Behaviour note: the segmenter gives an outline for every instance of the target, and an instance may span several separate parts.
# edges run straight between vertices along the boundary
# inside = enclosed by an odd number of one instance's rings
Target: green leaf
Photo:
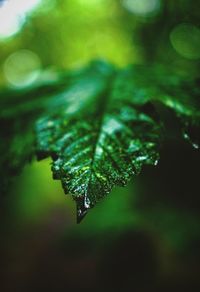
[[[158,159],[158,143],[160,136],[160,127],[157,123],[153,115],[154,111],[149,114],[148,107],[139,107],[129,95],[127,98],[121,98],[120,92],[116,93],[115,88],[117,85],[110,80],[107,88],[101,91],[94,98],[87,93],[88,87],[86,82],[81,101],[73,101],[68,107],[60,108],[59,111],[45,117],[38,122],[37,127],[38,147],[37,145],[38,154],[44,156],[52,156],[54,161],[52,168],[54,178],[61,179],[63,187],[66,193],[71,193],[77,202],[78,210],[78,217],[80,218],[103,197],[110,192],[114,185],[125,185],[132,175],[139,172],[143,164],[155,164]],[[90,79],[88,85],[90,89],[92,84]]]
[[[4,126],[0,136],[5,140],[1,147],[1,176],[7,178],[18,170],[36,153],[39,160],[51,156],[53,161],[52,165],[53,177],[61,180],[65,193],[70,193],[73,197],[77,204],[78,222],[82,219],[89,209],[108,194],[114,186],[125,186],[132,176],[139,173],[144,164],[156,165],[159,157],[159,147],[163,134],[162,113],[159,109],[158,104],[171,109],[183,125],[185,138],[190,139],[186,131],[187,127],[199,129],[199,101],[197,97],[199,90],[192,79],[185,81],[185,77],[172,74],[161,66],[154,66],[150,67],[135,65],[123,70],[119,70],[104,62],[96,61],[83,69],[65,73],[59,73],[54,81],[38,85],[33,88],[17,91],[5,91],[1,94],[0,105],[1,109],[0,120]]]
[[[199,148],[200,140],[200,93],[199,78],[188,76],[186,73],[182,72],[175,74],[172,69],[159,65],[154,66],[135,66],[129,69],[121,82],[121,91],[125,94],[134,94],[136,102],[143,103],[149,102],[153,103],[159,113],[159,106],[161,105],[171,110],[178,120],[182,128],[183,137],[191,143],[195,148]],[[163,118],[162,113],[160,111],[161,118]]]

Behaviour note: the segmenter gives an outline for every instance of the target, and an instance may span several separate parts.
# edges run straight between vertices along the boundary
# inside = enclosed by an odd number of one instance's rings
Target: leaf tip
[[[84,196],[84,197],[80,199],[82,200],[79,200],[75,203],[77,203],[77,223],[79,224],[87,214],[90,208],[91,208],[90,206],[90,202],[88,198]]]
[[[77,206],[77,224],[81,223],[81,222],[86,215],[87,215],[88,211],[88,209],[81,208]]]

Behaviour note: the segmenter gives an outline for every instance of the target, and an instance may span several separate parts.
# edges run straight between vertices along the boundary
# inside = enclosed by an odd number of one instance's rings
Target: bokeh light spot
[[[4,64],[4,74],[9,84],[13,87],[25,87],[30,85],[37,79],[41,72],[41,63],[39,57],[33,52],[29,50],[20,50],[10,55],[6,60]]]
[[[42,0],[7,0],[0,3],[0,39],[2,39],[13,36],[14,35],[21,29],[24,24],[26,19],[27,13],[32,11],[41,1]]]
[[[170,35],[170,40],[172,45],[176,52],[180,54],[181,56],[186,58],[195,60],[200,58],[200,29],[194,25],[190,24],[183,23],[176,26],[172,31]]]
[[[160,7],[160,0],[122,0],[122,5],[130,12],[137,15],[142,16],[150,16],[155,14],[159,11]]]

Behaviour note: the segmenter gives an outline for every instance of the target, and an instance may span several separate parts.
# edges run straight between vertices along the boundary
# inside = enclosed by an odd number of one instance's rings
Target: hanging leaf
[[[114,186],[125,186],[132,176],[139,173],[144,164],[156,165],[158,161],[159,155],[159,146],[162,139],[163,131],[162,113],[158,109],[158,104],[171,109],[183,125],[185,138],[190,139],[185,128],[194,128],[198,133],[199,125],[199,88],[195,86],[193,80],[186,80],[182,77],[171,74],[160,66],[148,67],[136,65],[120,71],[111,65],[101,61],[92,62],[87,68],[67,73],[60,73],[54,81],[45,83],[25,90],[15,91],[2,91],[0,103],[1,110],[0,119],[3,126],[1,133],[2,140],[1,147],[1,176],[7,179],[19,170],[36,153],[39,160],[51,156],[53,161],[52,166],[53,178],[61,180],[65,193],[70,193],[73,197],[77,204],[78,222],[82,219],[89,209],[110,192]]]

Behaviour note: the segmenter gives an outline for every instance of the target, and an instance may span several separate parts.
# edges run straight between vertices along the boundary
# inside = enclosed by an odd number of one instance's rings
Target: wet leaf
[[[113,187],[126,185],[132,176],[139,173],[144,164],[156,165],[159,157],[159,146],[162,139],[163,128],[162,113],[157,105],[159,104],[172,110],[182,125],[185,139],[192,139],[190,133],[199,130],[199,87],[194,85],[194,81],[173,74],[160,66],[147,67],[136,65],[123,70],[119,70],[104,62],[96,61],[83,69],[65,73],[59,73],[54,81],[44,83],[28,89],[18,91],[5,91],[1,93],[0,105],[1,109],[0,119],[3,126],[1,133],[2,140],[1,147],[1,176],[7,178],[20,169],[36,153],[39,160],[51,155],[53,178],[61,180],[64,191],[72,195],[77,204],[78,222],[82,219],[90,208],[94,207],[96,203],[109,194]]]
[[[121,82],[121,91],[127,93],[127,91],[134,94],[136,102],[143,103],[152,102],[163,119],[162,112],[159,112],[160,105],[171,110],[178,120],[182,129],[182,136],[191,143],[196,149],[199,148],[200,142],[200,89],[199,78],[188,76],[185,72],[174,74],[173,70],[160,65],[154,66],[136,66],[127,70],[124,76],[124,81]]]

